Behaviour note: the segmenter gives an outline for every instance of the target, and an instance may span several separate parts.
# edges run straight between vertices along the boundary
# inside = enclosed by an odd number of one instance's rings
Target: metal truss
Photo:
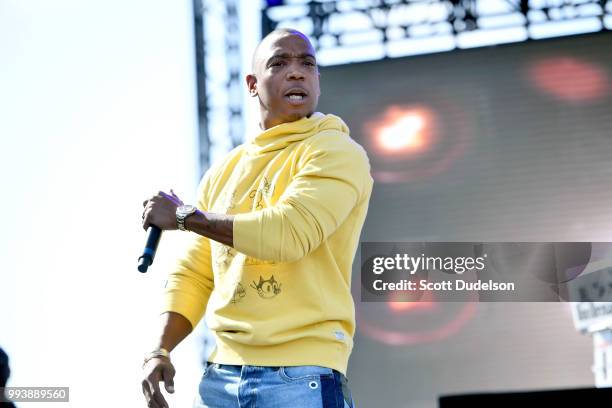
[[[203,8],[201,0],[193,0],[194,12],[195,48],[196,71],[197,93],[198,125],[198,136],[200,175],[210,166],[209,149],[210,151],[210,141],[208,136],[207,117],[206,84],[205,57],[204,48],[205,44],[203,20]]]
[[[193,0],[196,41],[196,65],[198,92],[199,136],[201,174],[211,165],[214,150],[223,153],[240,144],[243,139],[244,127],[242,99],[240,32],[240,24],[238,12],[238,0]]]
[[[323,0],[313,1],[305,0],[283,1],[283,4],[265,7],[262,11],[262,31],[264,35],[278,27],[294,27],[309,35],[318,51],[379,44],[383,47],[406,40],[426,40],[444,36],[456,39],[453,47],[446,45],[446,50],[470,47],[462,45],[461,36],[469,33],[486,33],[496,30],[518,28],[525,32],[509,40],[500,40],[496,43],[522,41],[543,38],[536,29],[546,24],[591,19],[599,20],[601,24],[585,28],[583,32],[603,31],[612,29],[612,0]],[[482,45],[493,45],[497,41],[491,38],[481,41]],[[569,31],[548,36],[559,36],[579,33]],[[380,58],[396,56],[385,51]],[[333,65],[334,62],[327,63],[320,61],[324,65]]]

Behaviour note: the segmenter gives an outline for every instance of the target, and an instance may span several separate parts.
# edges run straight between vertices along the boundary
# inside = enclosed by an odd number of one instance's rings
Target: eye
[[[282,61],[277,61],[273,62],[269,65],[272,67],[280,66],[284,64],[284,62]]]
[[[309,61],[305,61],[304,64],[310,66],[314,66],[315,64],[313,62]]]

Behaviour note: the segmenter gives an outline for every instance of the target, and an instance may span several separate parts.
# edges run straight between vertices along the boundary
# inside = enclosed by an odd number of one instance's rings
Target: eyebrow
[[[270,57],[266,62],[266,67],[273,59],[280,58],[290,58],[294,57],[291,54],[287,53],[279,53],[281,54],[276,54]],[[314,55],[307,53],[303,53],[298,55],[297,54],[296,58],[302,58],[300,59],[310,58],[314,59],[316,62],[316,59]]]

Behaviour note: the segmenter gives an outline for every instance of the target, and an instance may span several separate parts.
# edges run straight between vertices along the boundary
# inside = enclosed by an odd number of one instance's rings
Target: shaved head
[[[260,128],[265,129],[284,123],[292,122],[311,115],[316,107],[320,96],[319,73],[314,48],[306,35],[294,29],[284,28],[273,31],[260,41],[254,52],[252,60],[252,72],[246,76],[246,81],[249,92],[252,97],[258,97],[261,117]]]
[[[271,32],[262,39],[256,47],[252,57],[252,71],[253,73],[257,72],[258,64],[262,59],[262,50],[266,49],[275,40],[281,37],[293,35],[297,36],[302,37],[307,44],[314,50],[314,48],[311,43],[308,37],[299,31],[294,29],[288,28],[279,28]]]

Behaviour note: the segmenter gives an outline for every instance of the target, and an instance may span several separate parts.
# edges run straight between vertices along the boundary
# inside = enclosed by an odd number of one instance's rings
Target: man
[[[4,388],[6,385],[10,376],[9,358],[2,348],[0,348],[0,406],[6,408],[15,408],[14,404],[6,399]]]
[[[158,385],[162,380],[168,392],[173,392],[174,369],[167,354],[194,328],[206,311],[206,320],[215,337],[216,347],[206,364],[196,403],[196,407],[353,407],[345,376],[355,328],[353,300],[350,291],[351,268],[373,185],[366,153],[348,135],[348,128],[339,117],[314,112],[320,95],[319,76],[314,49],[306,36],[295,30],[283,29],[274,31],[263,39],[253,54],[253,73],[245,77],[250,95],[259,99],[261,132],[255,138],[236,148],[205,174],[198,189],[199,201],[197,207],[185,206],[175,194],[161,192],[144,202],[143,227],[155,225],[163,229],[182,229],[194,232],[194,242],[167,280],[160,338],[155,349],[145,357],[143,391],[150,407],[167,407]]]

